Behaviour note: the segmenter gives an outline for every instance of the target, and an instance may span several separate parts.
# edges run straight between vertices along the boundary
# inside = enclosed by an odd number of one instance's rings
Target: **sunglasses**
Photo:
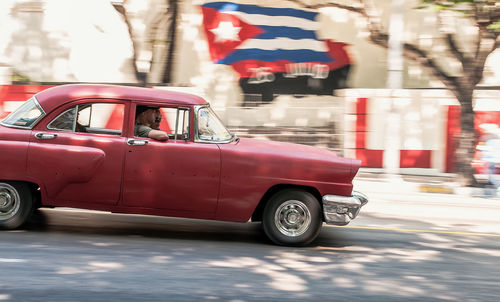
[[[160,123],[162,120],[162,118],[160,117],[155,117],[155,121],[154,119],[155,123]]]

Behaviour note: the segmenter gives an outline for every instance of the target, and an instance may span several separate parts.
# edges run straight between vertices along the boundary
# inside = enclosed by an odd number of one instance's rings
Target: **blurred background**
[[[486,186],[492,183],[490,175],[498,174],[498,143],[500,120],[500,49],[499,35],[500,5],[498,1],[434,1],[372,0],[368,1],[264,0],[237,0],[224,2],[189,0],[1,0],[0,5],[0,118],[4,117],[32,95],[51,86],[69,83],[108,83],[173,89],[199,94],[207,99],[229,129],[237,135],[312,145],[333,150],[342,156],[360,159],[365,172],[393,175],[416,175],[446,177],[460,176],[463,185]]]

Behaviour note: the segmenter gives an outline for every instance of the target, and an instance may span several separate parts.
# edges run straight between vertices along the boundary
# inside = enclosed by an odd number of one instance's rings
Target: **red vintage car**
[[[360,161],[340,158],[333,152],[308,146],[242,138],[230,133],[223,125],[205,100],[194,95],[155,89],[102,85],[64,85],[41,91],[0,122],[0,227],[4,229],[18,228],[29,218],[34,209],[41,207],[71,207],[115,212],[218,220],[235,222],[262,221],[264,231],[273,242],[284,245],[307,245],[316,238],[323,223],[345,225],[355,218],[368,199],[363,194],[353,191],[352,181],[360,166]],[[156,118],[157,129],[168,135],[168,140],[159,141],[148,137],[133,135],[138,125],[136,114],[145,107],[160,113]]]

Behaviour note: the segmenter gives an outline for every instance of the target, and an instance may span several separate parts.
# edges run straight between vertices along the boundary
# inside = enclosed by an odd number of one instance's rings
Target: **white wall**
[[[427,89],[406,89],[402,90],[374,89],[349,89],[341,91],[346,100],[346,110],[344,130],[346,134],[344,145],[346,152],[350,157],[354,157],[356,129],[355,103],[358,98],[368,98],[367,113],[368,117],[367,122],[366,149],[377,150],[387,150],[391,148],[398,150],[432,150],[431,166],[438,172],[445,172],[445,163],[447,119],[447,109],[449,105],[459,105],[455,98],[446,90],[438,89],[431,90]],[[500,90],[480,90],[475,92],[475,111],[500,111]],[[399,128],[397,141],[399,141],[399,146],[389,146],[388,127],[395,127]],[[398,117],[399,125],[395,125],[388,122],[392,107]],[[396,105],[391,107],[391,103]]]
[[[2,0],[0,4],[0,62],[9,65],[18,73],[35,82],[66,82],[70,81],[83,82],[136,82],[131,63],[132,53],[132,46],[126,25],[109,1],[96,0],[74,1],[60,0],[32,1]]]

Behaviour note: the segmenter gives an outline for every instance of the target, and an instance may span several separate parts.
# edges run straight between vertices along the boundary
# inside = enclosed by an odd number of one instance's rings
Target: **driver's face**
[[[162,118],[160,110],[154,110],[154,114],[151,116],[153,117],[152,126],[153,129],[159,129],[159,128]]]

